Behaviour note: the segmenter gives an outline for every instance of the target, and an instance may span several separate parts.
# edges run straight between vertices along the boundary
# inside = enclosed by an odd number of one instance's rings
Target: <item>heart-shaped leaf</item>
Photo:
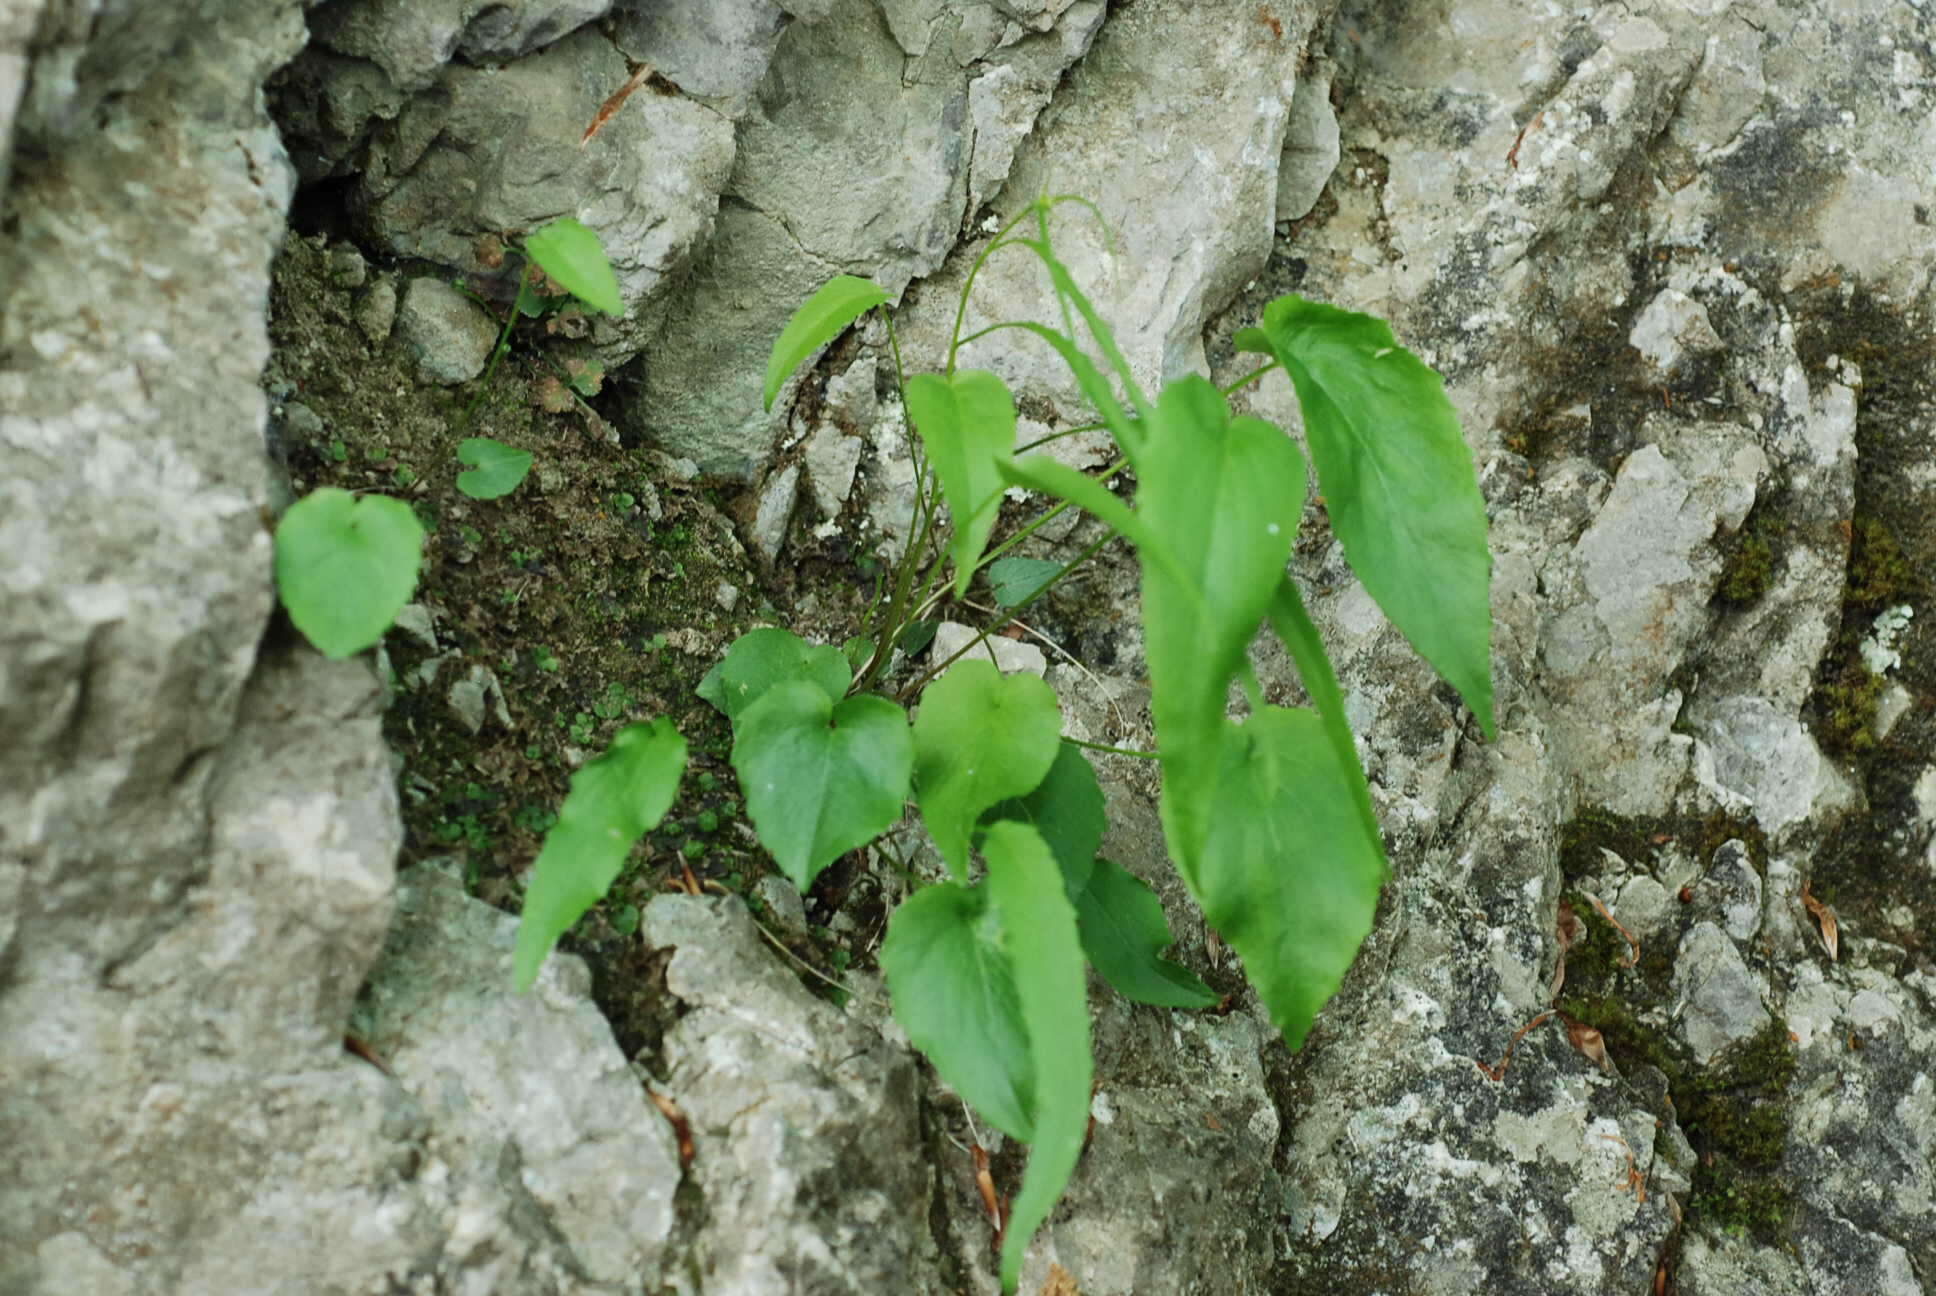
[[[623,315],[623,306],[616,277],[597,235],[574,217],[562,217],[532,234],[525,240],[525,251],[545,273],[585,304],[610,316],[617,317]]]
[[[668,719],[660,718],[648,724],[631,724],[620,730],[606,751],[571,775],[569,792],[537,860],[519,924],[514,964],[517,989],[528,990],[557,939],[608,892],[636,840],[658,825],[673,802],[686,761],[687,745]]]
[[[925,690],[914,726],[915,782],[921,811],[938,849],[958,878],[966,878],[971,833],[980,814],[994,804],[1032,791],[1048,773],[1060,747],[1060,711],[1054,692],[1042,679],[1024,672],[1004,677],[991,662],[970,659],[953,666]]]
[[[533,454],[488,438],[468,438],[459,443],[457,454],[459,462],[470,467],[458,475],[456,484],[460,492],[474,499],[486,500],[499,498],[511,492],[526,478],[533,461]]]
[[[1266,352],[1283,364],[1294,385],[1331,524],[1355,573],[1395,626],[1472,707],[1489,739],[1494,733],[1489,647],[1491,624],[1486,512],[1469,451],[1439,375],[1398,343],[1387,324],[1375,318],[1289,295],[1267,305],[1261,327],[1238,333],[1238,348]]]
[[[1012,458],[1016,421],[1014,402],[1005,384],[992,373],[969,370],[946,376],[923,373],[908,380],[905,389],[907,408],[940,481],[954,528],[948,549],[956,571],[956,597],[964,596],[999,512],[1004,484],[1000,465]]]
[[[706,674],[696,690],[699,696],[711,703],[737,725],[739,717],[771,687],[794,680],[806,680],[818,685],[832,703],[844,696],[853,676],[842,650],[826,645],[811,645],[788,630],[767,627],[751,630],[734,641],[725,657]]]
[[[886,303],[889,294],[871,281],[853,275],[840,275],[828,281],[794,312],[775,343],[767,367],[764,390],[764,408],[770,411],[781,387],[803,362],[869,310]]]
[[[796,678],[769,688],[739,715],[732,758],[758,836],[784,873],[804,892],[818,873],[842,854],[871,840],[901,817],[913,764],[913,744],[904,712],[889,699],[865,694],[834,704],[821,684]]]
[[[325,487],[309,494],[288,509],[275,532],[275,573],[280,597],[294,624],[326,657],[340,660],[377,643],[416,588],[424,530],[409,504],[377,494],[358,498],[339,488]]]

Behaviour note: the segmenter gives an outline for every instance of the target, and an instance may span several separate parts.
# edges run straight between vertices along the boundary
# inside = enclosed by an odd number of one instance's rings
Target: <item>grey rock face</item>
[[[917,1071],[911,1055],[816,999],[767,952],[740,902],[669,896],[654,900],[644,914],[644,932],[651,945],[676,949],[667,971],[667,986],[690,1007],[666,1040],[667,1082],[691,1123],[695,1149],[693,1169],[708,1206],[706,1225],[693,1247],[704,1291],[755,1296],[797,1284],[825,1290],[940,1292],[934,1240],[927,1226],[931,1181],[921,1159]]]

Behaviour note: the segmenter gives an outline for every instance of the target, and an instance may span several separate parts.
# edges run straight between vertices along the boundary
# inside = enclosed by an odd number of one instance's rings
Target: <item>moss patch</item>
[[[609,895],[562,942],[590,962],[598,1001],[628,1051],[654,1045],[666,1022],[662,978],[636,934],[643,905],[690,868],[701,885],[748,889],[767,866],[743,825],[726,722],[692,691],[729,639],[759,619],[777,619],[726,520],[699,485],[679,480],[660,455],[621,443],[581,404],[557,400],[555,367],[540,326],[528,326],[488,384],[444,388],[422,382],[396,344],[373,344],[353,322],[354,296],[331,279],[329,250],[320,239],[290,238],[276,266],[271,306],[272,360],[266,381],[278,411],[281,451],[297,495],[327,484],[409,499],[430,531],[416,601],[432,613],[436,645],[394,630],[385,642],[394,691],[384,730],[397,756],[405,838],[400,865],[439,855],[458,857],[473,894],[514,911],[521,902],[523,879],[567,791],[570,772],[629,722],[668,715],[690,742],[691,761],[679,798],[663,824],[640,845]],[[467,436],[488,436],[536,455],[530,478],[503,500],[476,501],[456,491],[456,444]],[[448,699],[452,685],[478,668],[488,670],[502,692],[508,725],[491,714],[473,734]],[[848,615],[836,588],[820,600],[834,618]],[[723,583],[742,591],[735,613],[720,604]],[[801,955],[824,969],[828,953],[806,948]]]
[[[1781,1175],[1786,1089],[1795,1067],[1792,1046],[1781,1020],[1701,1066],[1667,1026],[1676,940],[1658,937],[1643,943],[1639,960],[1630,966],[1632,946],[1581,892],[1573,889],[1584,878],[1602,871],[1602,849],[1614,851],[1630,864],[1646,869],[1662,850],[1688,851],[1705,863],[1726,840],[1742,839],[1757,870],[1765,866],[1766,838],[1752,825],[1719,814],[1704,820],[1627,818],[1589,807],[1561,829],[1561,867],[1568,886],[1566,900],[1583,927],[1567,957],[1566,981],[1559,1006],[1564,1015],[1599,1029],[1611,1057],[1624,1071],[1650,1067],[1664,1077],[1675,1117],[1696,1153],[1687,1218],[1689,1225],[1705,1223],[1772,1242],[1783,1234],[1793,1197]]]

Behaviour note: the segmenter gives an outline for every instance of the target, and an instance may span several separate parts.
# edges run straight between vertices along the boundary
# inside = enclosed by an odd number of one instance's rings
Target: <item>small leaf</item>
[[[1107,859],[1095,859],[1082,889],[1071,897],[1077,912],[1084,952],[1100,974],[1124,997],[1143,1004],[1186,1009],[1206,1008],[1218,1003],[1221,997],[1187,969],[1160,956],[1174,941],[1159,899],[1142,880]]]
[[[782,385],[812,355],[869,310],[886,303],[889,294],[871,281],[856,276],[840,275],[828,281],[794,313],[775,342],[767,368],[764,390],[764,409],[770,411]]]
[[[1033,1127],[1029,1162],[1021,1191],[1015,1199],[1003,1241],[1001,1265],[1004,1291],[1015,1291],[1026,1246],[1058,1201],[1082,1152],[1087,1133],[1093,1071],[1085,981],[1076,920],[1047,845],[1032,828],[1005,820],[990,827],[983,849],[989,868],[987,884],[1000,917],[1004,950],[1013,969],[1033,1072]]]
[[[1032,1135],[1033,1067],[1014,974],[1002,946],[1000,922],[990,905],[988,889],[943,882],[918,891],[893,913],[878,958],[890,991],[895,1018],[946,1081],[988,1122],[1012,1137],[1026,1141]]]
[[[1373,317],[1287,295],[1267,305],[1261,329],[1244,329],[1235,340],[1239,348],[1265,351],[1283,364],[1296,390],[1328,514],[1354,571],[1393,624],[1471,706],[1488,738],[1495,736],[1489,649],[1491,623],[1486,512],[1469,451],[1439,375],[1398,343],[1387,324]]]
[[[1052,561],[1024,558],[1002,558],[989,565],[987,574],[996,602],[1002,607],[1013,607],[1026,603],[1047,587],[1064,569],[1064,564]]]
[[[1049,846],[1063,872],[1066,889],[1073,900],[1087,882],[1094,859],[1107,828],[1104,797],[1093,768],[1078,746],[1062,741],[1047,775],[1024,797],[1001,801],[982,814],[984,826],[1005,818],[1033,826]]]
[[[518,929],[513,971],[518,990],[528,990],[558,938],[607,893],[636,840],[658,825],[673,802],[686,761],[687,745],[668,719],[660,718],[648,724],[631,724],[619,731],[606,751],[572,774],[569,792],[537,860]]]
[[[770,687],[738,716],[732,758],[758,837],[785,874],[804,892],[819,872],[845,852],[861,846],[892,825],[902,815],[913,763],[913,743],[903,711],[891,701],[875,695],[852,696],[836,706],[819,683],[798,678]],[[829,649],[845,670],[837,650]]]
[[[1816,919],[1823,945],[1832,961],[1838,960],[1839,946],[1838,922],[1832,909],[1811,894],[1812,879],[1804,882],[1800,895],[1807,912]]]
[[[288,508],[275,533],[275,574],[280,597],[294,624],[325,656],[340,660],[377,643],[415,590],[425,530],[408,503],[375,494],[358,499],[340,488],[326,487],[313,492]]]
[[[745,633],[733,642],[725,658],[708,671],[696,690],[700,697],[714,705],[736,725],[744,712],[771,687],[794,680],[808,680],[818,685],[832,703],[843,698],[853,677],[842,650],[830,646],[811,645],[788,630],[762,627]]]
[[[473,437],[460,442],[457,452],[459,462],[469,466],[469,470],[459,473],[456,484],[460,492],[474,499],[486,500],[499,498],[511,492],[526,478],[533,461],[533,454],[488,438]]]
[[[623,315],[623,306],[617,281],[605,252],[596,234],[573,217],[562,217],[529,236],[525,242],[525,251],[547,275],[588,306],[613,317]]]
[[[1162,806],[1167,828],[1174,818],[1173,798],[1198,797],[1206,807],[1201,843],[1178,853],[1179,868],[1209,922],[1242,957],[1247,974],[1291,1048],[1300,1048],[1318,1012],[1339,986],[1371,926],[1386,867],[1381,841],[1369,834],[1355,804],[1354,771],[1341,765],[1324,736],[1322,722],[1311,711],[1266,708],[1238,727],[1225,720],[1219,760],[1205,770],[1192,764],[1167,767]]]
[[[906,382],[905,395],[908,411],[928,453],[929,461],[939,477],[954,529],[948,551],[956,569],[955,597],[964,596],[999,512],[1004,484],[999,465],[1012,458],[1016,421],[1014,403],[1006,385],[992,373],[970,370],[947,376],[920,373]]]
[[[859,636],[853,636],[844,641],[841,647],[842,654],[851,671],[857,671],[871,659],[875,646],[873,640]]]
[[[1025,672],[1004,677],[990,661],[970,660],[958,663],[925,689],[914,725],[915,783],[920,808],[937,847],[958,878],[966,879],[970,837],[978,817],[993,804],[1025,794],[1040,784],[1058,755],[1061,715],[1054,691],[1041,679]]]

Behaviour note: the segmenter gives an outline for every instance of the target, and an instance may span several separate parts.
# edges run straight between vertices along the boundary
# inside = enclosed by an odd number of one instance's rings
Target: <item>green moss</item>
[[[1725,602],[1739,605],[1751,603],[1759,599],[1771,585],[1775,563],[1775,553],[1772,545],[1762,536],[1750,533],[1742,535],[1727,557],[1716,590],[1717,597]]]
[[[1649,1067],[1664,1077],[1676,1119],[1695,1152],[1688,1218],[1774,1242],[1783,1235],[1793,1195],[1779,1174],[1786,1129],[1785,1093],[1796,1063],[1785,1027],[1778,1021],[1702,1066],[1669,1030],[1655,1026],[1671,1009],[1675,942],[1665,935],[1642,943],[1640,959],[1631,966],[1632,946],[1584,894],[1570,890],[1565,898],[1582,927],[1567,955],[1566,980],[1558,1007],[1567,1017],[1599,1029],[1611,1059],[1626,1073]],[[1660,850],[1688,851],[1706,863],[1726,840],[1743,840],[1755,867],[1766,867],[1766,839],[1754,824],[1719,813],[1700,819],[1628,818],[1589,806],[1561,829],[1562,867],[1570,883],[1601,871],[1601,849],[1612,850],[1637,867],[1646,867]]]
[[[1923,582],[1906,556],[1894,532],[1880,520],[1872,516],[1858,515],[1852,523],[1848,578],[1844,607],[1873,613],[1907,600],[1923,590]]]
[[[1816,733],[1826,751],[1845,758],[1863,755],[1876,747],[1876,719],[1885,681],[1866,667],[1853,643],[1844,647],[1838,638],[1838,646],[1818,680],[1812,701],[1817,717]]]

